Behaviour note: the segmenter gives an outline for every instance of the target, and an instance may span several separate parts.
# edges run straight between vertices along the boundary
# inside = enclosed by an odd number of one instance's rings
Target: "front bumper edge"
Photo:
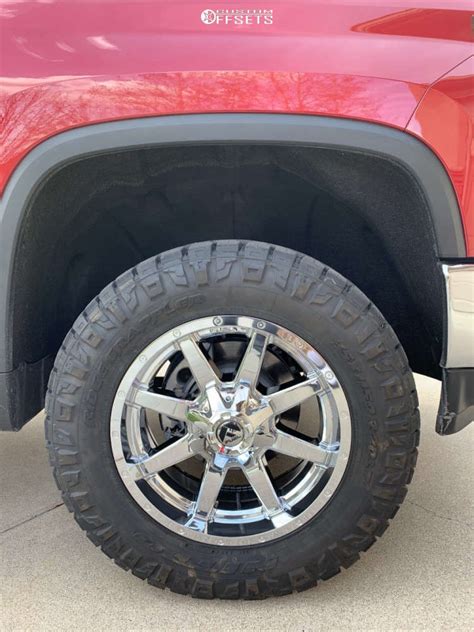
[[[442,264],[446,287],[446,311],[445,352],[442,364],[443,370],[442,392],[436,425],[436,429],[439,434],[448,435],[459,431],[467,426],[474,418],[474,263],[463,263],[454,265]]]

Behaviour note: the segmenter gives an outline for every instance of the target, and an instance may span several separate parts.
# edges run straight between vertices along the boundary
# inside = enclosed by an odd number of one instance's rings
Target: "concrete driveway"
[[[1,604],[0,627],[1,631],[88,630],[263,630],[472,630],[472,532],[473,426],[452,437],[440,438],[434,433],[434,422],[439,396],[439,382],[425,378],[417,378],[422,415],[422,438],[417,469],[407,499],[384,537],[354,566],[337,577],[305,593],[259,602],[204,602],[155,589],[119,569],[89,542],[63,506],[51,476],[43,443],[43,421],[40,415],[19,434],[0,435],[1,521]]]

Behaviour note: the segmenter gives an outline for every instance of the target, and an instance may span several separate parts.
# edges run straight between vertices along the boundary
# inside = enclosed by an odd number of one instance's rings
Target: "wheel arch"
[[[451,181],[439,160],[424,144],[406,133],[380,125],[349,120],[303,115],[268,114],[197,114],[126,120],[83,127],[59,134],[40,144],[25,157],[14,172],[5,190],[0,219],[0,373],[15,372],[16,390],[24,391],[25,376],[30,375],[31,385],[41,383],[39,387],[31,389],[37,402],[48,371],[49,362],[40,362],[34,371],[14,354],[12,290],[15,278],[15,262],[21,254],[19,250],[22,229],[26,217],[43,185],[62,168],[80,159],[105,153],[135,149],[178,145],[239,144],[285,145],[290,146],[328,148],[377,156],[396,165],[410,176],[416,184],[429,212],[435,249],[439,258],[465,257],[465,247],[460,213]],[[25,421],[29,413],[23,412],[19,417],[26,417],[19,424]]]

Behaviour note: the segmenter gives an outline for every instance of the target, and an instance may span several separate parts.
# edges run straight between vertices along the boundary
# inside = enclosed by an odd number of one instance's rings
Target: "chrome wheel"
[[[325,506],[341,481],[349,457],[351,441],[351,421],[346,397],[334,373],[318,352],[304,340],[286,329],[265,320],[223,315],[190,321],[161,336],[142,351],[126,372],[118,388],[112,407],[110,433],[113,456],[121,479],[137,503],[156,521],[190,539],[221,545],[247,545],[270,541],[301,527]]]

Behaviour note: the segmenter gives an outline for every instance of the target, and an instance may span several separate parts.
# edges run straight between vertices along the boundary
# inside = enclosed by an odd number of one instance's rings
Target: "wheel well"
[[[32,362],[55,353],[78,314],[108,282],[143,259],[173,247],[201,240],[228,238],[261,240],[299,250],[328,264],[360,287],[384,314],[399,336],[414,370],[436,377],[441,353],[443,290],[437,263],[436,241],[429,209],[415,178],[397,162],[373,154],[329,148],[280,145],[217,144],[168,146],[117,151],[82,158],[55,171],[41,184],[28,208],[16,248],[11,293],[13,316],[13,363]]]

